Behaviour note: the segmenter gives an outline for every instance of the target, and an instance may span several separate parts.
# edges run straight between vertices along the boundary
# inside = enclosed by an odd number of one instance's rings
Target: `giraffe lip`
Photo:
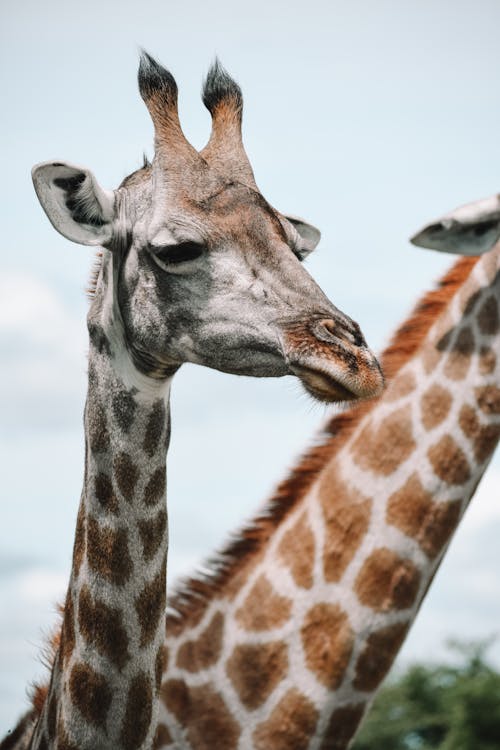
[[[300,379],[305,389],[317,400],[329,403],[336,402],[344,402],[356,400],[358,396],[331,375],[321,370],[303,365],[293,365],[291,369],[296,376]]]

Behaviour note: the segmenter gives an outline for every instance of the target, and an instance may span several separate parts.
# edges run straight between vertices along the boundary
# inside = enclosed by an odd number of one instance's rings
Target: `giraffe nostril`
[[[332,335],[336,335],[336,329],[335,322],[331,319],[322,319],[318,321],[320,326],[321,326],[326,329],[326,331]]]

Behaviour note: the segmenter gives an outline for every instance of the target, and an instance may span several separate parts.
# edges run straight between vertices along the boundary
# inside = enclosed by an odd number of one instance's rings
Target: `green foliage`
[[[414,665],[398,676],[391,678],[381,690],[365,720],[351,750],[500,750],[500,674],[485,661],[485,652],[489,643],[471,645],[452,644],[462,657],[457,665]]]

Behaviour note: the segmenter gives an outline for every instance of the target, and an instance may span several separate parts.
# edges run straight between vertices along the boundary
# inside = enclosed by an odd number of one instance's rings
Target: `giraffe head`
[[[378,362],[368,348],[358,325],[332,304],[300,263],[319,241],[319,231],[299,219],[283,215],[269,205],[258,190],[241,138],[242,95],[238,86],[217,63],[209,70],[202,97],[212,116],[212,132],[207,146],[200,152],[194,149],[182,133],[177,110],[177,87],[172,75],[144,52],[139,69],[139,90],[153,120],[155,136],[155,159],[127,177],[115,192],[102,189],[89,170],[62,162],[46,162],[33,168],[34,185],[40,201],[54,227],[68,239],[85,245],[101,245],[104,250],[89,318],[93,327],[119,338],[116,349],[127,350],[136,371],[160,380],[185,362],[197,363],[231,373],[258,376],[297,375],[309,392],[326,402],[376,395],[384,384]]]
[[[500,195],[495,196],[467,204],[426,225],[410,239],[415,245],[444,252],[471,256],[480,255],[490,250],[496,243],[500,237]]]

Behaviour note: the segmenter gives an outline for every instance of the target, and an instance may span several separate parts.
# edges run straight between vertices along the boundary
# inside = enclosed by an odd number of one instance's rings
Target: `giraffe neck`
[[[83,491],[78,515],[72,567],[59,648],[55,658],[47,699],[32,742],[31,748],[56,747],[73,748],[123,748],[127,750],[150,747],[156,724],[157,696],[162,669],[168,536],[165,494],[165,466],[169,435],[168,384],[146,393],[126,385],[118,372],[107,339],[94,329],[89,356],[89,383],[85,414],[86,455]]]
[[[500,401],[499,248],[475,263],[468,261],[458,266],[464,277],[438,292],[449,297],[445,305],[427,300],[422,309],[435,318],[409,357],[414,323],[404,325],[392,350],[404,358],[382,399],[371,405],[358,407],[346,429],[347,437],[333,437],[302,497],[272,530],[261,517],[261,543],[244,554],[207,594],[202,607],[193,599],[180,620],[169,619],[166,643],[170,658],[163,678],[160,726],[161,747],[205,748],[211,731],[217,734],[219,745],[232,749],[280,750],[291,746],[310,750],[343,749],[350,743],[365,711],[402,644],[451,537],[487,466],[500,434]]]

